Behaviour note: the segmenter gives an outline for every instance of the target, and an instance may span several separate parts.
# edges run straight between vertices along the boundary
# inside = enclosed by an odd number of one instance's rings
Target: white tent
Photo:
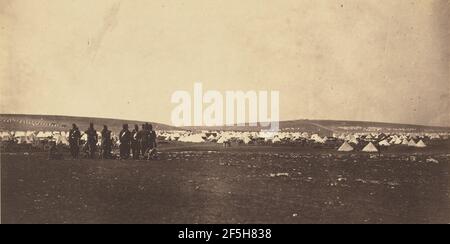
[[[246,136],[242,138],[242,139],[245,144],[249,144],[252,140],[250,137]]]
[[[344,142],[338,149],[338,151],[345,151],[343,152],[353,151],[354,149],[351,145],[346,142],[348,141],[344,141]]]
[[[181,136],[181,134],[177,132],[173,134],[172,133],[171,138],[173,138],[174,140],[178,140]]]
[[[327,138],[326,137],[322,138],[317,134],[313,134],[311,137],[311,141],[312,140],[316,143],[322,143],[322,144],[326,142]]]
[[[212,133],[207,139],[210,141],[212,141],[216,139],[216,138]]]
[[[12,139],[12,137],[10,133],[6,132],[2,132],[1,131],[0,136],[2,140],[3,141],[7,141]]]
[[[422,148],[427,146],[421,139],[416,145],[416,147]]]
[[[321,140],[322,139],[318,134],[314,134],[312,135],[311,135],[310,139],[313,140],[318,141],[316,140]]]
[[[69,145],[69,143],[66,137],[61,135],[55,135],[56,139],[56,144],[60,144]]]
[[[26,137],[26,143],[31,144],[35,142],[36,140],[36,138],[34,134],[32,134]]]
[[[395,144],[397,145],[402,144],[402,139],[398,138],[397,138],[394,143]]]
[[[272,139],[273,139],[276,134],[275,132],[269,131],[263,131],[259,132],[258,136],[259,138],[263,138],[266,142],[271,140]]]
[[[406,145],[415,147],[416,145],[415,141],[412,139],[408,142],[408,144]]]
[[[385,139],[383,140],[378,143],[378,145],[383,146],[390,146],[390,143]]]
[[[373,142],[369,142],[362,150],[364,152],[378,152],[378,149],[371,143]]]
[[[397,139],[398,138],[392,137],[391,138],[389,142],[391,144],[395,144],[395,143]]]
[[[351,135],[347,137],[347,141],[350,143],[352,143],[356,145],[358,145],[359,142],[358,141],[354,135]]]
[[[281,139],[279,137],[275,137],[272,139],[272,143],[275,143],[273,144],[277,143],[281,143]]]
[[[408,145],[409,143],[407,139],[404,139],[401,144],[404,145]]]
[[[26,132],[24,131],[16,131],[14,135],[16,137],[25,137],[26,136]]]
[[[184,142],[189,142],[198,143],[206,141],[203,138],[202,134],[193,134],[195,135],[190,135],[179,138],[178,142],[179,141]]]
[[[181,137],[179,133],[174,133],[176,134],[170,134],[167,136],[167,140],[172,141],[176,141]]]
[[[224,136],[220,137],[217,142],[218,143],[223,143],[228,142],[228,139]]]
[[[26,137],[24,136],[18,136],[20,137],[15,137],[15,141],[16,140],[18,144],[21,144],[26,142]]]
[[[81,140],[87,141],[87,134],[83,133],[81,137]]]
[[[349,141],[349,143],[352,143],[356,145],[359,144],[358,139],[357,141],[356,137],[353,136]]]
[[[429,134],[430,139],[440,139],[440,135],[435,133],[431,133],[433,134]]]

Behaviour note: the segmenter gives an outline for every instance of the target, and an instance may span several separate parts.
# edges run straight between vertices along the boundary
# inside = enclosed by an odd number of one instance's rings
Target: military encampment
[[[229,240],[282,242],[279,237],[300,242],[304,240],[301,230],[289,231],[282,224],[450,224],[450,97],[449,60],[450,0],[384,0],[244,0],[130,0],[0,0],[0,110],[1,224],[176,224],[166,226],[167,236],[155,228],[145,235],[170,242],[188,238],[196,244],[223,239],[214,229],[228,230]],[[273,235],[255,238],[255,230],[271,230]],[[220,228],[202,224],[226,224]]]
[[[434,213],[447,211],[448,203],[445,198],[430,200],[432,196],[447,194],[450,130],[437,127],[407,127],[403,125],[379,124],[350,130],[339,122],[319,121],[300,121],[296,124],[280,122],[281,130],[275,134],[249,128],[178,128],[150,122],[89,118],[3,115],[0,126],[2,171],[9,176],[2,179],[2,185],[7,186],[2,204],[3,221],[7,223],[173,223],[188,222],[211,223],[334,223],[338,217],[340,222],[357,223],[378,223],[447,222],[447,216]],[[399,208],[405,211],[430,211],[427,215],[398,215]],[[409,205],[413,198],[416,205]],[[348,218],[339,219],[344,213]],[[326,216],[318,213],[326,210]],[[368,211],[368,207],[379,210]],[[411,192],[412,187],[420,190]],[[260,213],[271,212],[270,216]],[[421,177],[411,177],[412,173]],[[390,202],[384,201],[388,195]]]

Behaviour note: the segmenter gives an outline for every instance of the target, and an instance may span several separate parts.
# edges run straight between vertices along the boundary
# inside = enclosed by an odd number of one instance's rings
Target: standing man
[[[157,145],[156,141],[157,137],[156,133],[153,129],[151,124],[149,124],[148,126],[147,124],[148,130],[149,141],[148,150],[148,159],[150,159],[154,157],[156,153],[156,149]]]
[[[131,133],[131,145],[133,157],[133,159],[139,159],[139,153],[140,149],[139,145],[140,141],[139,136],[139,128],[137,124],[136,124],[132,132]]]
[[[148,123],[144,124],[142,124],[142,129],[139,133],[140,146],[140,150],[143,157],[145,157],[146,153],[148,149],[149,143],[149,136]]]
[[[69,139],[70,151],[73,159],[79,158],[78,157],[79,151],[79,147],[81,136],[81,134],[76,124],[72,124],[72,128],[69,132]]]
[[[131,133],[128,129],[128,124],[123,124],[123,128],[120,133],[119,135],[120,147],[120,155],[121,159],[128,159],[130,155],[130,149],[131,137]]]
[[[96,147],[96,145],[98,141],[98,136],[93,124],[94,123],[90,123],[89,129],[85,132],[87,136],[87,140],[86,144],[88,153],[89,154],[89,158],[93,159],[95,155]]]
[[[104,127],[101,133],[102,138],[101,140],[102,152],[102,156],[104,159],[108,159],[111,158],[112,141],[111,136],[111,132],[105,124]]]

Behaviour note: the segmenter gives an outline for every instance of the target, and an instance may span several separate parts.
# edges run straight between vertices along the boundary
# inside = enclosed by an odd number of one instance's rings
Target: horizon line
[[[100,119],[123,120],[129,121],[144,122],[149,122],[177,128],[198,127],[198,128],[203,127],[233,127],[246,126],[251,122],[246,122],[245,124],[227,125],[226,124],[222,125],[208,126],[182,126],[178,127],[173,125],[161,122],[147,120],[137,119],[130,119],[118,118],[106,117],[78,116],[74,115],[54,114],[38,114],[16,113],[18,114],[10,113],[0,113],[0,116],[6,115],[15,116],[44,116],[67,117],[72,117],[85,118]],[[279,120],[278,123],[284,122],[307,121],[324,121],[347,122],[368,123],[391,124],[410,126],[432,127],[445,128],[450,129],[450,125],[429,125],[408,123],[396,122],[373,121],[365,120],[355,120],[333,119],[310,119],[302,118],[300,119],[295,119]],[[269,122],[255,122],[258,123],[271,123]]]

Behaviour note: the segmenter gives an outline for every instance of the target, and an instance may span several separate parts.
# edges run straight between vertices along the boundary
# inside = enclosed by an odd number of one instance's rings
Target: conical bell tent
[[[348,144],[346,140],[338,149],[338,151],[348,152],[349,151],[353,151],[354,149],[349,143]]]
[[[374,145],[372,142],[370,142],[361,150],[364,152],[378,152],[378,150]]]

